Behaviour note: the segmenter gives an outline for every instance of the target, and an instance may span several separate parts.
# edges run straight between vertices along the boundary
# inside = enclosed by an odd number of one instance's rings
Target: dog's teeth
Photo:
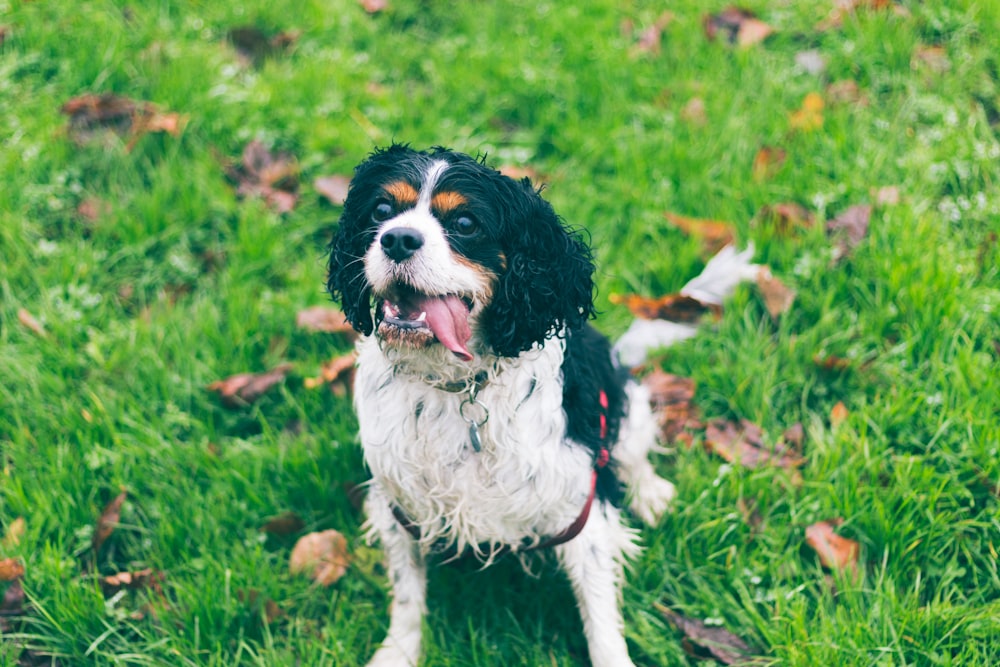
[[[422,311],[418,317],[417,316],[416,321],[422,322],[426,322],[427,313]]]

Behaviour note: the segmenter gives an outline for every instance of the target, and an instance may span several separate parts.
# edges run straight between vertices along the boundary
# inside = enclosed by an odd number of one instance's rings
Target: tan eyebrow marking
[[[396,181],[385,186],[384,190],[395,199],[397,204],[410,205],[415,205],[419,197],[418,191],[411,185],[404,181]]]
[[[436,193],[431,202],[433,210],[441,216],[467,203],[466,197],[459,193],[451,191]]]

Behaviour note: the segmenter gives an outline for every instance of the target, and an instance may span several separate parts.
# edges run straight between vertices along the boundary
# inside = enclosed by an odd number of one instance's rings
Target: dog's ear
[[[365,335],[372,334],[373,324],[371,309],[371,291],[364,273],[364,256],[370,241],[361,222],[354,217],[355,211],[345,203],[345,207],[340,219],[337,231],[329,247],[327,288],[334,300],[339,301],[345,317],[355,329]]]
[[[500,276],[493,299],[484,320],[488,342],[496,353],[505,356],[514,356],[568,328],[578,327],[595,314],[593,299],[594,286],[592,277],[594,266],[589,245],[580,232],[567,228],[528,180],[510,183],[514,201],[509,202],[507,228],[502,236],[506,241],[506,268]]]

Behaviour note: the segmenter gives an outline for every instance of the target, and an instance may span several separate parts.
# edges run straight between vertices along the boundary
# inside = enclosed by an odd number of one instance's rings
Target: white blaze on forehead
[[[448,166],[447,162],[441,160],[437,160],[432,162],[425,173],[424,180],[422,184],[416,208],[420,209],[429,210],[433,196],[434,190],[438,182]]]

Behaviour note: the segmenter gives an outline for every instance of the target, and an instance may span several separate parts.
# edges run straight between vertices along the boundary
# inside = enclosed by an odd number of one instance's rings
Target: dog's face
[[[559,332],[564,327],[576,327],[592,315],[593,267],[589,248],[578,234],[564,227],[550,206],[526,180],[516,182],[466,155],[440,149],[424,152],[397,145],[376,152],[356,168],[330,254],[328,289],[341,301],[345,315],[357,330],[367,335],[375,332],[384,344],[415,349],[441,344],[461,360],[472,361],[475,352],[512,357]]]

